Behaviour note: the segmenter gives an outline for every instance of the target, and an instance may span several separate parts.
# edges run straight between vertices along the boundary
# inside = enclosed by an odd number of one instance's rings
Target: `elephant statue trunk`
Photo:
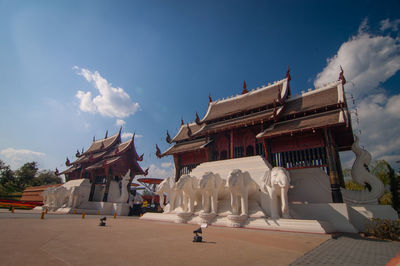
[[[288,204],[288,198],[287,194],[290,184],[290,177],[289,173],[285,168],[281,167],[275,167],[265,173],[265,177],[264,184],[264,190],[268,192],[270,199],[270,214],[271,218],[276,219],[280,219],[279,206],[279,202],[281,205],[281,209],[280,207],[281,213],[283,218],[290,218]],[[280,203],[278,199],[278,198],[280,198]]]

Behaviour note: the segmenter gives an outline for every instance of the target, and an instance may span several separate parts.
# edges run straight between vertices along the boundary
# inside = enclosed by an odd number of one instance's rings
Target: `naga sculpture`
[[[275,167],[270,170],[266,172],[264,182],[264,190],[268,192],[270,199],[270,214],[271,218],[275,219],[279,219],[280,215],[279,210],[279,199],[280,197],[281,206],[280,210],[283,218],[290,218],[289,214],[288,203],[288,191],[290,184],[290,177],[289,173],[285,168],[281,167]]]
[[[182,175],[176,184],[176,189],[182,191],[183,195],[183,200],[182,200],[184,212],[189,213],[193,213],[194,211],[194,204],[197,188],[197,181],[196,177],[188,175]]]
[[[371,160],[371,154],[367,150],[363,149],[359,146],[359,138],[355,135],[355,140],[352,146],[352,151],[355,153],[356,157],[351,170],[351,176],[354,181],[362,185],[369,184],[371,188],[370,192],[369,190],[358,191],[352,191],[344,189],[341,189],[342,194],[344,201],[348,203],[359,204],[378,204],[378,200],[384,193],[384,184],[377,177],[373,175],[367,170],[366,166],[370,164]]]
[[[231,198],[232,215],[239,215],[239,211],[241,208],[241,216],[248,216],[248,200],[249,190],[257,186],[250,176],[250,175],[247,171],[243,172],[239,169],[235,169],[231,171],[228,177],[228,187],[230,192]]]
[[[201,177],[199,181],[199,185],[202,197],[202,201],[203,211],[206,213],[210,213],[210,209],[211,209],[211,213],[217,214],[218,193],[225,185],[226,181],[221,178],[219,174],[215,174],[212,172],[205,172]]]
[[[128,183],[129,185],[130,179],[130,168],[125,175],[123,177],[121,181],[121,192],[120,197],[114,202],[123,203],[127,203],[129,198]]]

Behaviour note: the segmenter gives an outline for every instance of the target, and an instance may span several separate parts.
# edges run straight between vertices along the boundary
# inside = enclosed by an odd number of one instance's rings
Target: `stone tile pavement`
[[[371,265],[376,266],[381,265],[385,265],[400,252],[400,242],[379,240],[375,239],[367,239],[355,234],[344,234],[335,236],[331,239],[326,241],[317,247],[307,253],[290,264],[294,266],[307,265]]]

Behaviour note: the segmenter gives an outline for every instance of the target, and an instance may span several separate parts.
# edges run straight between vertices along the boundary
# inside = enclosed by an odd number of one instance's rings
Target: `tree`
[[[386,186],[390,186],[390,195],[387,192],[381,199],[388,203],[392,205],[395,210],[398,210],[399,206],[399,200],[398,193],[397,189],[399,180],[398,179],[395,174],[394,170],[387,161],[383,160],[379,160],[374,163],[372,168],[371,173],[378,177],[384,184]],[[391,203],[390,201],[391,198]]]
[[[0,160],[0,182],[2,193],[10,193],[18,191],[14,172],[11,170],[10,166],[5,164],[4,162]]]
[[[18,169],[15,173],[17,186],[18,186],[19,191],[23,191],[26,187],[31,186],[33,185],[33,181],[36,175],[38,170],[37,163],[35,162],[30,162],[26,163]]]
[[[43,170],[38,173],[37,177],[34,178],[33,183],[32,185],[35,186],[45,185],[54,184],[58,184],[62,182],[61,178],[56,175],[54,171],[48,170]]]

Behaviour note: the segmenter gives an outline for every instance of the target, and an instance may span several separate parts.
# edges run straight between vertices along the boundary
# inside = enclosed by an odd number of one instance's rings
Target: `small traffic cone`
[[[43,210],[41,213],[41,219],[44,219],[45,213]]]
[[[85,212],[82,212],[82,219],[85,219],[85,214],[86,216]]]
[[[115,218],[113,219],[116,219],[117,214],[115,212],[113,217]]]

